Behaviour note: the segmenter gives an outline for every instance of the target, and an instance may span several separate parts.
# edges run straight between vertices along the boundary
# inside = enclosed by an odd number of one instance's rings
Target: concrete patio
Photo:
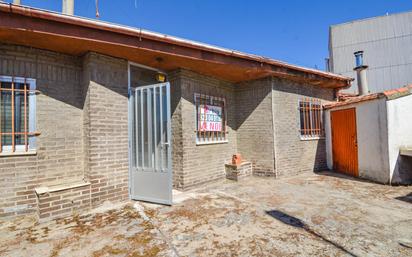
[[[86,215],[74,215],[68,218],[37,224],[28,218],[0,223],[0,256],[214,256],[412,256],[412,187],[392,187],[356,180],[328,172],[318,174],[306,174],[295,177],[279,179],[251,177],[237,183],[229,181],[216,183],[198,190],[176,193],[174,198],[176,203],[171,207],[144,203],[130,202],[119,205],[106,205]]]

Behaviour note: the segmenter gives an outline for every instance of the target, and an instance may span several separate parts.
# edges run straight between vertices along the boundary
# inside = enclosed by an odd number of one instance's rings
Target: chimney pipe
[[[62,13],[65,14],[70,15],[74,15],[74,0],[62,0]]]
[[[366,69],[367,71],[368,66],[363,64],[363,51],[358,51],[354,53],[355,57],[355,65],[356,65],[354,69],[355,70],[357,74],[358,92],[359,95],[365,95],[369,93],[367,78]]]
[[[21,5],[21,1],[19,0],[13,0],[13,4],[17,5]]]

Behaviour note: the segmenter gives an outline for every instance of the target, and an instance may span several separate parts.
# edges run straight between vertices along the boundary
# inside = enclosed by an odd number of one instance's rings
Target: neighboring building
[[[378,93],[355,97],[350,97],[346,100],[326,105],[325,122],[327,145],[328,167],[336,171],[386,184],[412,184],[412,86]]]
[[[43,220],[89,209],[107,201],[119,201],[131,198],[171,204],[172,183],[174,188],[185,189],[225,177],[225,164],[229,163],[233,154],[238,153],[253,164],[253,173],[277,177],[326,169],[326,148],[323,129],[322,104],[334,101],[337,91],[350,85],[350,78],[281,62],[147,31],[25,7],[0,3],[0,75],[1,85],[0,112],[1,116],[0,191],[0,217],[9,217],[29,213],[36,214]]]
[[[329,33],[329,65],[330,71],[339,74],[350,77],[356,78],[356,74],[354,70],[353,53],[359,51],[364,51],[364,63],[369,66],[367,72],[370,93],[376,93],[397,88],[403,85],[407,85],[412,84],[412,12],[404,12],[406,13],[393,14],[379,17],[369,18],[331,26]],[[345,92],[357,93],[357,87],[352,87]]]

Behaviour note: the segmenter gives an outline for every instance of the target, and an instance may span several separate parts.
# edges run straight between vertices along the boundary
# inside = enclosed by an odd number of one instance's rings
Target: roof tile
[[[344,93],[338,93],[338,98],[342,100],[333,103],[327,104],[323,107],[326,109],[329,109],[337,107],[349,105],[351,104],[369,101],[381,98],[386,98],[387,100],[391,100],[404,96],[412,94],[412,84],[407,86],[406,86],[396,89],[387,90],[383,92],[370,94],[361,96],[354,96],[350,94]]]

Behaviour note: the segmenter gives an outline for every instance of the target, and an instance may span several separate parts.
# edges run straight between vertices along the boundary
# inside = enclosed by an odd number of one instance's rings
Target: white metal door
[[[170,94],[170,87],[169,82],[130,89],[130,133],[130,159],[131,163],[130,168],[130,193],[132,199],[165,204],[172,204],[172,177],[171,148],[170,144],[171,136]]]

